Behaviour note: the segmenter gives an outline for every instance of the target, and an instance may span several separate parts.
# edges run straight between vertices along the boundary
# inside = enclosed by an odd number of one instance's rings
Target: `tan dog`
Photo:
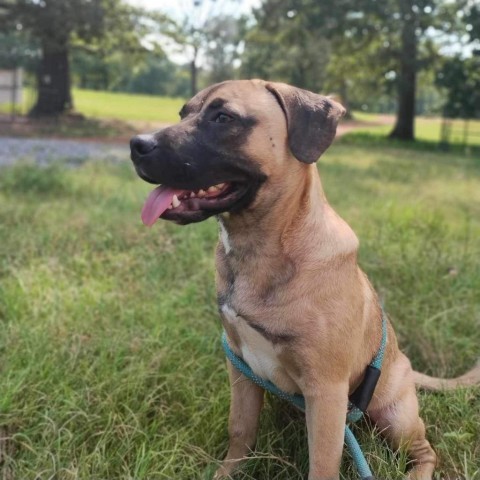
[[[305,396],[310,465],[309,480],[337,479],[342,455],[348,396],[361,381],[366,368],[380,346],[382,315],[376,293],[357,263],[358,240],[351,228],[335,213],[326,200],[315,162],[334,139],[337,123],[345,109],[330,99],[283,84],[255,80],[224,82],[200,92],[182,110],[180,123],[151,135],[138,136],[131,140],[132,158],[140,177],[163,186],[155,189],[146,202],[142,216],[145,223],[151,226],[159,217],[185,224],[217,215],[220,227],[220,240],[216,255],[218,302],[223,324],[232,350],[247,362],[256,374],[273,382],[284,391],[301,393]],[[425,427],[419,416],[415,380],[430,388],[448,388],[480,381],[480,367],[455,380],[446,381],[413,373],[409,360],[399,349],[393,329],[389,323],[387,347],[381,376],[367,413],[395,448],[405,445],[413,462],[410,478],[431,479],[437,457],[425,436]],[[229,424],[230,444],[227,455],[214,478],[228,478],[254,445],[265,392],[228,365],[232,394]]]

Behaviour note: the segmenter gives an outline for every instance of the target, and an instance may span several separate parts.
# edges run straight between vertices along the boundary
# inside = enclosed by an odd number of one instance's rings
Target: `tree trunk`
[[[197,66],[196,62],[198,54],[198,47],[194,45],[194,53],[193,58],[190,65],[191,81],[191,95],[192,97],[196,94],[198,90],[197,83]]]
[[[348,86],[347,81],[344,77],[340,83],[339,88],[339,92],[342,106],[345,108],[346,112],[344,116],[345,121],[346,120],[352,120],[353,118],[352,113],[350,109],[350,105],[348,93]]]
[[[30,112],[30,116],[55,116],[70,110],[73,106],[72,102],[69,67],[68,49],[66,43],[63,47],[52,49],[43,45],[42,52],[42,56],[37,76],[37,83],[38,93],[36,103]]]
[[[415,102],[417,63],[417,47],[416,24],[413,11],[411,10],[404,16],[401,37],[400,67],[397,82],[398,102],[396,124],[389,137],[402,140],[414,140]]]

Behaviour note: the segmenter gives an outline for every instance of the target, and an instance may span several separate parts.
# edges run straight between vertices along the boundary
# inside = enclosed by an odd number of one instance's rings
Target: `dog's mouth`
[[[239,200],[245,195],[249,187],[245,184],[233,182],[225,182],[195,190],[187,190],[171,188],[165,185],[160,185],[151,192],[146,201],[143,207],[141,217],[144,224],[151,227],[159,218],[175,221],[178,223],[188,223],[202,220],[208,216],[221,213],[232,209]]]

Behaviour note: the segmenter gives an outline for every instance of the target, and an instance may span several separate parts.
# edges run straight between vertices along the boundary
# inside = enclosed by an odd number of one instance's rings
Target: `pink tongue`
[[[174,195],[178,195],[184,192],[182,190],[178,190],[162,185],[153,190],[148,197],[142,209],[141,217],[143,222],[146,226],[152,226],[171,203]]]

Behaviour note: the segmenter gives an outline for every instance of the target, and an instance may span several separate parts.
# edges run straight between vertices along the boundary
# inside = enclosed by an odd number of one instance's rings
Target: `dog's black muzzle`
[[[232,145],[232,139],[213,134],[209,129],[188,120],[184,120],[179,124],[151,134],[139,135],[132,138],[130,143],[131,157],[138,175],[144,180],[153,184],[160,184],[175,190],[198,192],[219,184],[228,186],[224,194],[208,201],[203,200],[199,201],[184,199],[181,206],[164,212],[162,218],[185,224],[201,220],[226,211],[234,212],[239,211],[246,207],[253,201],[260,186],[266,179],[258,164],[243,156],[240,148],[236,145]]]
[[[223,182],[242,183],[249,183],[263,177],[258,166],[247,159],[243,158],[241,153],[216,143],[216,139],[206,138],[193,128],[181,129],[172,126],[151,134],[138,135],[132,138],[130,144],[132,161],[139,176],[147,182],[155,184],[165,184],[172,188],[193,190],[200,189]]]

